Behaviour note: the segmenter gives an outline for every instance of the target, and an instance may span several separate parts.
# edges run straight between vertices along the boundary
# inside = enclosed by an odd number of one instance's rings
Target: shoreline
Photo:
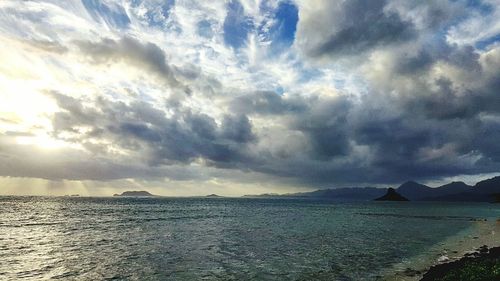
[[[392,266],[384,272],[379,280],[388,281],[416,281],[421,280],[426,273],[434,267],[456,262],[468,256],[477,255],[485,246],[490,249],[500,247],[500,220],[491,218],[487,220],[474,221],[471,226],[439,243],[431,247],[423,253],[410,258]]]
[[[475,253],[467,254],[459,260],[451,262],[439,264],[431,267],[422,277],[421,281],[433,281],[437,280],[441,281],[464,280],[464,281],[471,280],[496,280],[500,279],[500,247],[489,248],[485,245],[477,249]]]

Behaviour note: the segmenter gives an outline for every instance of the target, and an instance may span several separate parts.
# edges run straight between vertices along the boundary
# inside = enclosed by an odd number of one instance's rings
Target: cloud
[[[500,119],[500,47],[497,36],[498,3],[492,0],[473,3],[467,1],[415,2],[400,0],[350,1],[267,1],[257,5],[249,1],[216,2],[212,4],[172,1],[165,4],[136,1],[128,6],[116,1],[74,3],[8,2],[0,4],[0,36],[5,39],[0,54],[5,58],[0,65],[1,110],[8,113],[0,117],[0,153],[2,176],[37,177],[52,180],[112,181],[132,178],[140,182],[184,181],[194,185],[217,186],[219,181],[228,185],[258,185],[264,182],[279,186],[310,188],[365,184],[391,184],[410,179],[430,180],[495,172],[500,168],[500,152],[497,144]],[[25,100],[36,101],[37,107],[28,108]],[[44,141],[51,149],[42,148]]]
[[[135,102],[131,104],[116,102],[100,97],[96,98],[91,107],[82,108],[80,100],[58,93],[51,93],[62,111],[55,114],[53,120],[54,136],[71,135],[66,141],[77,143],[84,143],[89,140],[95,138],[106,147],[109,143],[116,145],[114,149],[122,151],[126,154],[139,154],[150,165],[181,163],[190,163],[196,161],[200,157],[215,163],[238,161],[245,153],[246,145],[253,141],[255,137],[249,119],[244,115],[225,115],[218,126],[215,119],[205,114],[193,112],[192,110],[183,108],[174,109],[174,113],[167,117],[164,111],[144,102]],[[105,147],[101,147],[98,151],[106,151]],[[87,133],[80,133],[83,129]]]
[[[75,42],[83,53],[89,57],[95,63],[106,63],[112,61],[125,61],[129,64],[142,68],[154,74],[171,86],[179,86],[179,82],[175,77],[171,68],[166,61],[165,53],[158,46],[153,43],[142,43],[135,39],[134,38],[125,36],[117,40],[107,38],[103,39],[98,42],[82,41],[77,41]]]
[[[500,33],[500,25],[497,20],[500,15],[500,11],[498,8],[499,2],[496,0],[488,1],[482,1],[470,2],[468,8],[472,10],[465,18],[466,19],[453,26],[447,31],[446,40],[452,44],[463,45],[474,45],[481,49],[498,40],[498,36]]]
[[[287,114],[300,111],[305,110],[305,105],[301,99],[286,98],[274,92],[268,91],[257,91],[243,94],[234,98],[230,102],[230,107],[232,111],[248,114],[268,115],[269,114],[273,115],[280,114]]]
[[[371,49],[377,48],[381,46],[398,44],[415,38],[416,34],[412,23],[404,20],[396,13],[383,9],[388,2],[384,0],[367,1],[358,0],[354,1],[346,1],[341,3],[325,1],[304,16],[298,27],[298,44],[309,56],[318,57],[326,55],[331,56],[359,55]],[[307,8],[304,13],[308,13]]]

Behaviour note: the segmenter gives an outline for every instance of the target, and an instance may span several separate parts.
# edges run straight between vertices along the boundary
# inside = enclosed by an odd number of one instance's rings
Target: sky
[[[451,180],[472,182],[500,173],[500,0],[458,0],[426,1],[396,0],[232,0],[223,1],[165,0],[57,0],[35,1],[2,0],[0,6],[0,194],[62,195],[66,194],[107,195],[126,190],[147,190],[155,194],[178,196],[216,194],[232,196],[275,192],[280,193],[350,186],[396,186],[407,180],[438,184]]]

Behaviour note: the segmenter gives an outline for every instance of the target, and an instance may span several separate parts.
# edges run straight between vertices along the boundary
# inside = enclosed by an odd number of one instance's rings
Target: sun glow
[[[64,142],[50,137],[49,133],[52,129],[52,122],[51,118],[54,112],[58,110],[56,103],[45,94],[46,89],[51,85],[58,85],[50,69],[45,66],[40,55],[35,52],[13,52],[10,50],[24,47],[6,38],[2,37],[4,45],[0,47],[0,54],[2,58],[2,63],[0,67],[0,132],[11,138],[15,143],[23,145],[33,145],[40,148],[47,149],[55,149],[66,145]]]

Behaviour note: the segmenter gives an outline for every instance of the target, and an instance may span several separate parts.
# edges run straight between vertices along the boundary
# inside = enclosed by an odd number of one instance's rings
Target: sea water
[[[0,196],[0,280],[192,280],[377,280],[413,257],[421,257],[441,243],[469,230],[479,218],[494,222],[500,216],[500,205],[484,203],[467,204],[461,203],[373,202],[343,202],[303,199],[196,198],[94,198],[72,197],[24,197]]]

